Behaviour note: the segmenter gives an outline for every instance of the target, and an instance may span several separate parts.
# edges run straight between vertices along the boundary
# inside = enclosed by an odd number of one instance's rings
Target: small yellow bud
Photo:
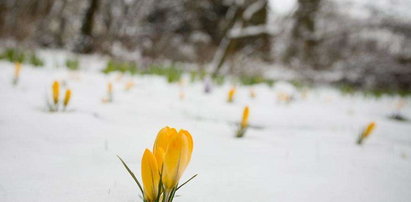
[[[228,97],[227,102],[233,102],[234,97],[236,90],[234,87],[230,89],[228,93]]]
[[[64,107],[68,107],[67,106],[71,98],[71,90],[69,89],[67,89],[65,93],[64,102],[63,101]]]
[[[362,141],[366,138],[372,133],[376,126],[376,123],[375,122],[371,122],[371,124],[370,122],[361,134],[357,142],[358,144],[362,144]]]
[[[21,63],[17,62],[15,64],[15,78],[19,78],[21,70]]]
[[[53,100],[55,105],[57,105],[59,100],[59,97],[60,85],[58,81],[54,81],[52,86]]]
[[[109,82],[107,88],[109,94],[112,94],[113,88],[112,84],[113,83]]]
[[[250,90],[250,94],[249,94],[251,98],[255,98],[256,97],[256,93],[255,93],[254,89],[251,88]]]
[[[364,138],[368,137],[373,131],[375,129],[376,125],[376,124],[375,122],[371,122],[371,124],[370,122],[365,130],[364,129],[363,136]]]
[[[247,105],[245,108],[244,106],[243,114],[242,118],[241,125],[242,128],[246,128],[248,125],[249,112],[249,108]]]
[[[130,90],[130,89],[135,85],[133,81],[130,81],[126,83],[125,88],[126,91]]]

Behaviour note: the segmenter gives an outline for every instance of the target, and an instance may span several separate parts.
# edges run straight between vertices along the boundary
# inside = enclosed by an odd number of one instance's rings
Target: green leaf
[[[137,184],[143,196],[144,196],[144,193],[142,187],[140,183],[134,174],[128,167],[124,161],[117,155],[117,156],[122,163],[125,167],[134,180]]]
[[[185,182],[176,188],[176,192],[178,190],[183,186],[196,177],[198,174],[196,174],[193,176]]]

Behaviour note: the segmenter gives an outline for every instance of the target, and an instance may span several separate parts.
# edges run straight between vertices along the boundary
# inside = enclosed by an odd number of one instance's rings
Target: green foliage
[[[198,80],[202,81],[205,77],[208,74],[203,70],[201,70],[199,71],[194,70],[190,72],[190,82],[194,82]]]
[[[264,83],[271,87],[272,87],[275,81],[271,79],[267,79],[261,76],[248,76],[244,75],[240,77],[239,76],[240,83],[247,86],[254,85],[262,83]]]
[[[304,86],[303,82],[295,80],[290,81],[290,83],[297,89],[302,89]]]
[[[36,67],[44,66],[44,62],[34,53],[28,53],[17,49],[11,48],[7,48],[7,49],[3,51],[0,55],[0,59],[2,60],[6,60],[13,63],[17,62],[22,63],[27,63],[32,65]]]
[[[155,75],[164,76],[166,77],[168,82],[171,83],[180,81],[181,78],[183,74],[183,70],[181,68],[177,67],[174,65],[168,66],[164,66],[153,64],[154,65],[150,65],[147,69],[142,72],[142,74]]]
[[[44,64],[43,60],[42,60],[34,54],[31,54],[29,58],[29,64],[34,65],[32,66],[39,67],[44,66]]]
[[[23,63],[25,58],[25,54],[23,52],[16,49],[11,48],[7,48],[0,56],[0,59],[6,60],[10,62],[18,62]]]
[[[244,75],[239,78],[240,79],[240,83],[243,85],[253,85],[261,83],[262,83],[266,80],[263,77],[259,76],[248,76]]]
[[[79,60],[77,59],[66,59],[65,64],[66,67],[71,70],[78,70],[79,68]]]
[[[356,90],[355,89],[353,86],[346,84],[342,84],[338,86],[339,89],[343,95],[350,95],[354,94]]]
[[[347,95],[351,95],[358,94],[363,95],[366,97],[376,98],[380,98],[384,96],[394,96],[398,95],[402,97],[407,97],[411,96],[411,91],[407,90],[403,90],[383,89],[371,89],[365,90],[350,84],[342,84],[338,86],[338,87],[342,94]]]
[[[222,75],[213,75],[212,78],[215,84],[219,85],[223,85],[225,81],[225,77]]]
[[[137,73],[137,67],[136,63],[132,62],[125,62],[114,60],[110,60],[107,64],[105,68],[102,72],[107,74],[112,72],[117,71],[124,73],[129,72],[127,73],[133,74],[133,75]]]

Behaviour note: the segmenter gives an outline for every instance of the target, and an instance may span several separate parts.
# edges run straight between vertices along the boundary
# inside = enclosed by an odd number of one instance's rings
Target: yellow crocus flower
[[[69,89],[67,89],[65,93],[64,102],[63,101],[64,107],[68,107],[67,106],[71,98],[71,90]]]
[[[15,64],[15,78],[19,78],[19,77],[21,70],[21,63],[17,62]]]
[[[246,128],[248,125],[249,109],[249,108],[250,107],[246,106],[243,111],[242,121],[241,122],[241,126],[242,128]]]
[[[107,88],[108,86],[107,91],[108,89],[108,94],[112,94],[113,89],[112,84],[113,83],[109,82]]]
[[[54,104],[57,105],[59,100],[59,97],[60,85],[58,81],[54,81],[52,86],[53,98]]]
[[[159,131],[155,142],[153,151],[156,158],[159,166],[162,171],[162,177],[163,183],[165,187],[168,191],[176,186],[184,171],[191,159],[191,155],[193,150],[193,140],[191,135],[188,131],[181,129],[177,134],[177,130],[175,128],[165,127]]]
[[[134,88],[134,84],[135,85],[133,81],[128,81],[130,82],[127,82],[125,86],[125,90],[127,90],[127,91],[131,89],[133,86]]]
[[[255,90],[254,89],[250,89],[250,93],[249,94],[251,98],[255,98],[256,96]]]
[[[176,129],[175,128],[171,128],[167,126],[167,127],[162,128],[158,133],[153,147],[153,152],[157,160],[159,166],[161,171],[162,167],[163,161],[165,157],[165,153],[166,151],[171,138],[172,137],[176,136],[178,134]]]
[[[166,190],[170,190],[176,187],[182,175],[185,170],[191,159],[191,155],[193,148],[191,136],[187,131],[180,130],[177,136],[171,139],[167,149],[163,163],[162,181]]]
[[[141,163],[141,171],[142,179],[144,190],[144,197],[145,201],[150,202],[152,202],[157,200],[158,192],[159,192],[158,188],[160,180],[160,174],[158,165],[155,157],[151,151],[147,149],[146,149],[143,155]]]
[[[230,89],[228,93],[228,100],[226,101],[230,102],[233,102],[234,96],[236,91],[234,87]]]
[[[370,122],[361,134],[357,142],[357,144],[362,144],[363,140],[366,138],[372,133],[376,126],[376,123],[375,122],[371,122],[371,124]]]
[[[370,122],[365,130],[364,130],[362,134],[362,138],[365,138],[369,136],[375,128],[376,127],[376,123],[375,122],[371,122],[371,124]]]

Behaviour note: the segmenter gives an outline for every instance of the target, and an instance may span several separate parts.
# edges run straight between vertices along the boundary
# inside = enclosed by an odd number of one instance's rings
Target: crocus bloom
[[[143,155],[143,157],[141,163],[141,171],[142,179],[144,190],[144,197],[145,201],[151,202],[156,200],[159,191],[158,188],[160,180],[160,173],[158,165],[156,159],[153,154],[150,150],[146,149]]]
[[[69,89],[67,89],[65,93],[64,102],[63,101],[64,107],[68,107],[67,106],[71,98],[71,90]]]
[[[226,101],[230,102],[233,102],[233,100],[235,92],[235,88],[231,88],[228,93],[228,100]]]
[[[15,78],[18,78],[20,74],[21,68],[21,63],[17,62],[15,64]]]
[[[246,106],[243,111],[242,121],[241,122],[241,126],[242,128],[246,128],[248,125],[249,109],[249,108],[250,107]]]
[[[109,94],[113,93],[112,92],[113,86],[112,88],[112,84],[113,83],[109,82],[107,87],[109,88],[107,89]]]
[[[178,183],[182,175],[189,163],[191,159],[191,155],[193,150],[193,140],[191,134],[187,131],[182,129],[178,131],[174,128],[166,127],[161,129],[157,136],[154,146],[153,150],[162,174],[162,181],[166,190],[169,191],[175,187]]]
[[[52,87],[53,96],[53,100],[55,105],[58,103],[59,99],[59,97],[60,85],[58,81],[54,81]]]
[[[362,134],[362,138],[365,138],[369,136],[375,128],[376,127],[376,123],[375,122],[371,122],[371,124],[370,122],[365,130],[364,130]]]

